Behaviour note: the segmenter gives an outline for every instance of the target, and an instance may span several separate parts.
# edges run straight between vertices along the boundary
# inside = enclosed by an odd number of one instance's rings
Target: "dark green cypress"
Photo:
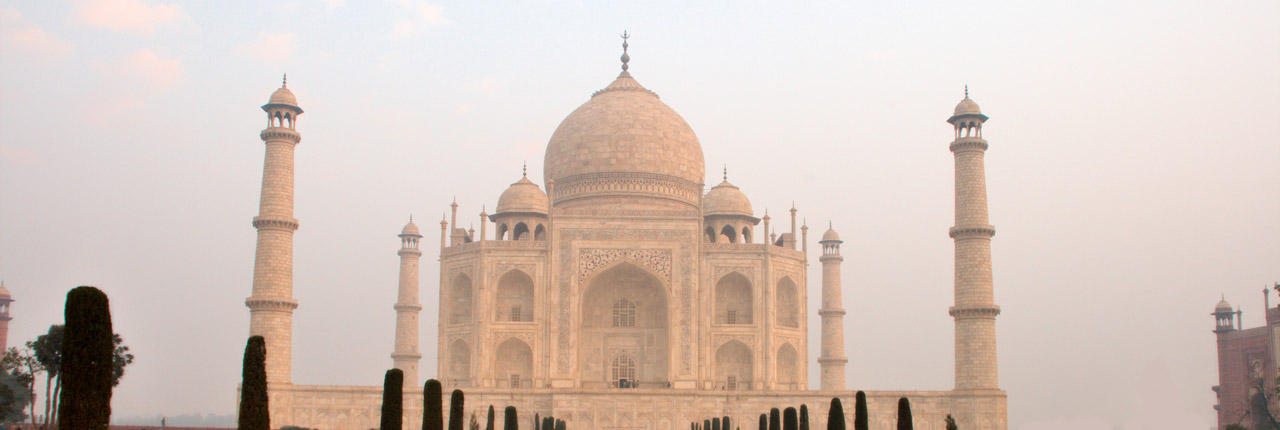
[[[769,430],[781,430],[781,421],[780,410],[777,408],[771,408],[769,418]]]
[[[958,427],[954,419],[951,414],[948,414],[945,419],[945,426],[946,424],[945,430],[958,430]]]
[[[706,430],[710,430],[711,428],[711,421],[704,418],[703,427]]]
[[[711,429],[714,430],[720,430],[722,429],[721,425],[721,421],[720,418],[716,417],[717,418],[712,418],[712,424]]]
[[[517,412],[515,406],[507,406],[504,410],[504,430],[518,430],[519,428],[517,418]]]
[[[429,379],[425,384],[423,421],[422,430],[444,430],[444,425],[442,407],[442,388],[440,382],[435,379]]]
[[[68,291],[64,312],[65,328],[61,356],[61,372],[62,389],[59,400],[59,428],[66,430],[107,430],[109,423],[113,382],[114,360],[113,332],[108,297],[95,287],[81,286]]]
[[[830,430],[846,430],[845,416],[844,416],[842,404],[838,398],[833,398],[830,405],[827,429]]]
[[[802,404],[799,410],[799,430],[809,430],[809,415],[807,405]]]
[[[491,404],[488,409],[487,419],[487,423],[485,429],[486,430],[494,430],[494,421],[495,419],[494,408]]]
[[[534,423],[534,430],[539,430],[541,429],[542,421],[539,414],[535,412]]]
[[[908,399],[905,396],[899,399],[898,408],[898,413],[897,430],[913,430],[913,423],[912,416]]]
[[[793,407],[787,407],[784,412],[783,426],[783,430],[798,430],[798,417],[797,410]]]
[[[557,430],[566,430],[566,425],[565,421],[556,419],[558,420],[555,420],[555,424],[554,429]]]
[[[449,430],[463,430],[465,418],[464,413],[464,393],[459,389],[455,389],[451,394],[449,425]]]
[[[729,417],[725,416],[721,418],[721,425],[723,430],[731,430],[730,420]]]
[[[855,404],[855,413],[854,422],[855,430],[869,430],[869,420],[866,396],[863,391],[859,391],[856,393]]]
[[[266,430],[270,429],[265,366],[265,339],[261,336],[252,336],[248,339],[243,360],[242,377],[238,425],[238,430]],[[65,418],[59,422],[60,427],[65,422]]]
[[[768,430],[768,415],[766,414],[761,414],[759,420],[759,430]]]
[[[402,429],[402,405],[403,397],[402,392],[404,383],[402,370],[393,368],[385,372],[384,381],[382,403],[380,425],[380,430],[398,430]]]
[[[554,430],[555,421],[554,417],[548,417],[542,418],[541,428],[549,430]]]

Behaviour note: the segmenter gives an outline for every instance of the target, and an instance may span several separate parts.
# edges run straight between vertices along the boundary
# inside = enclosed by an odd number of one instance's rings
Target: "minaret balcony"
[[[950,145],[950,149],[952,152],[973,151],[983,151],[987,150],[989,146],[986,140],[980,137],[961,137],[953,141]]]

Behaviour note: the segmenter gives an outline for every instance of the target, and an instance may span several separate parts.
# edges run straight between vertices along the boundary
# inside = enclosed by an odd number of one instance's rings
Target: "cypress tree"
[[[768,415],[766,414],[761,414],[759,420],[759,430],[768,430]]]
[[[494,408],[491,404],[488,409],[487,419],[487,423],[486,425],[485,430],[494,430]]]
[[[555,430],[566,430],[566,423],[562,420],[557,420],[559,419],[555,420]]]
[[[866,396],[863,391],[859,391],[856,393],[855,404],[855,413],[854,422],[855,430],[869,430],[869,420]]]
[[[59,428],[65,430],[106,430],[109,424],[114,368],[114,355],[113,332],[108,297],[95,287],[81,286],[68,291],[64,312],[65,328],[61,356],[61,372],[62,390],[59,397]]]
[[[541,419],[539,414],[535,412],[534,423],[534,430],[540,430],[542,425],[542,419]]]
[[[384,380],[380,425],[380,430],[400,430],[402,427],[403,376],[404,377],[402,370],[392,368],[385,373]]]
[[[802,404],[799,410],[799,430],[809,430],[809,417],[807,405]]]
[[[769,430],[781,430],[781,423],[780,410],[777,408],[771,408],[769,418]]]
[[[251,336],[248,340],[245,351],[243,361],[240,405],[237,429],[242,430],[266,430],[270,429],[265,367],[265,339],[261,336]],[[65,422],[65,418],[59,422],[60,427]]]
[[[451,395],[449,426],[449,430],[463,430],[464,422],[464,393],[459,389],[454,389]]]
[[[423,421],[422,430],[444,430],[444,425],[442,407],[442,388],[440,382],[435,379],[429,379],[425,384]]]
[[[730,420],[728,416],[725,416],[721,418],[721,422],[722,428],[724,430],[729,430],[732,428],[730,424]]]
[[[548,430],[554,430],[555,422],[554,417],[548,417],[542,418],[541,428]]]
[[[721,423],[720,418],[716,417],[712,419],[712,424],[711,429],[714,430],[721,430]]]
[[[709,420],[704,420],[703,424],[703,428],[706,430],[710,430],[711,428],[711,421]]]
[[[845,418],[842,405],[838,398],[833,398],[830,405],[827,429],[830,430],[846,430]]]
[[[504,410],[504,430],[519,430],[516,413],[516,408],[513,406],[507,406]]]
[[[897,430],[913,430],[913,423],[909,401],[905,396],[899,399],[898,408],[898,413]]]
[[[958,430],[958,427],[953,417],[949,413],[944,420],[946,425],[945,430]]]
[[[797,410],[793,407],[787,407],[784,412],[784,421],[783,430],[798,430],[798,417]]]

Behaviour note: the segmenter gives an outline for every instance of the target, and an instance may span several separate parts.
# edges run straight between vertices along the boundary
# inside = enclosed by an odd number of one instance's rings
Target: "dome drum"
[[[556,179],[552,193],[552,204],[558,207],[562,205],[569,207],[576,206],[586,200],[597,200],[601,198],[623,198],[633,202],[637,199],[651,199],[675,203],[677,207],[686,206],[698,207],[701,185],[687,179],[663,174],[638,172],[602,172],[576,175]]]

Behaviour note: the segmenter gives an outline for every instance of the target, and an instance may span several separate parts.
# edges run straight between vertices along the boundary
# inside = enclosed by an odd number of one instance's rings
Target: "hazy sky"
[[[399,230],[412,212],[433,244],[438,220],[455,194],[468,224],[519,176],[522,161],[541,183],[544,145],[562,118],[617,76],[620,32],[631,31],[631,73],[690,123],[702,141],[710,184],[727,163],[730,179],[751,197],[756,211],[781,219],[792,200],[819,235],[829,219],[842,234],[850,389],[948,389],[953,385],[952,262],[952,130],[945,122],[966,85],[991,120],[985,128],[997,304],[1000,371],[1012,429],[1204,429],[1213,424],[1217,360],[1210,311],[1221,295],[1243,308],[1246,327],[1262,324],[1261,287],[1280,279],[1280,1],[862,2],[598,2],[252,1],[86,0],[0,1],[0,274],[15,297],[9,344],[30,340],[60,320],[65,291],[79,284],[97,285],[111,295],[114,323],[138,357],[113,397],[115,416],[233,412],[248,311],[261,165],[263,105],[285,71],[302,107],[296,193],[294,376],[295,383],[377,385],[391,362]],[[434,376],[438,265],[431,250],[421,264],[423,377]],[[816,374],[818,282],[810,287],[810,372]],[[821,279],[816,258],[809,279]]]

